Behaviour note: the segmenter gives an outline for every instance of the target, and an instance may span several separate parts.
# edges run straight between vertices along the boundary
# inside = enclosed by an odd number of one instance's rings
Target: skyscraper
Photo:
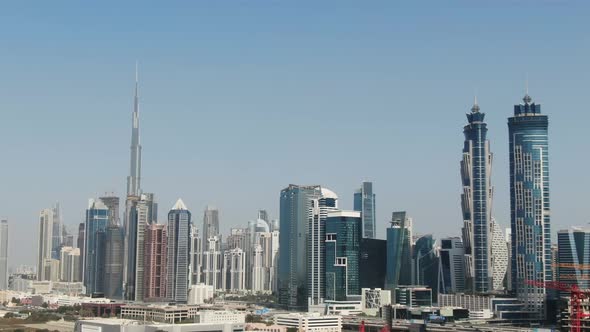
[[[107,207],[109,211],[109,219],[111,223],[112,224],[116,225],[120,225],[119,216],[119,209],[120,201],[119,197],[112,195],[100,197],[99,198]]]
[[[246,260],[245,253],[240,247],[224,251],[224,261],[222,279],[223,289],[232,292],[241,291],[245,290],[246,284],[245,285]]]
[[[182,200],[179,198],[175,205],[173,206],[168,215],[168,234],[167,263],[167,298],[172,301],[179,303],[187,303],[188,290],[189,270],[190,234],[191,214],[186,207]]]
[[[499,224],[492,217],[491,233],[492,231],[491,246],[491,258],[493,278],[492,277],[493,282],[492,289],[495,291],[499,291],[504,289],[504,284],[508,267],[508,248],[503,231]]]
[[[162,301],[166,299],[166,280],[167,274],[166,270],[167,266],[167,237],[166,226],[162,224],[150,224],[146,230],[145,239],[145,259],[144,282],[144,301]]]
[[[104,254],[103,256],[105,243],[104,238],[107,227],[109,223],[109,211],[102,201],[91,199],[86,212],[85,237],[84,284],[88,295],[97,292],[104,292]]]
[[[363,222],[362,224],[363,230],[363,238],[376,238],[376,216],[375,195],[373,192],[373,187],[372,182],[362,182],[361,188],[357,190],[354,194],[354,211],[360,211]]]
[[[487,133],[487,125],[484,121],[485,113],[480,112],[480,108],[476,99],[474,104],[467,116],[468,122],[463,131],[465,139],[463,150],[463,157],[460,163],[463,191],[461,195],[461,204],[463,216],[463,242],[465,253],[467,291],[478,293],[485,293],[492,290],[491,241],[492,237],[491,226],[491,214],[493,191],[491,184],[491,172],[492,156],[489,142],[486,137]]]
[[[123,296],[123,271],[124,249],[124,239],[123,228],[119,225],[112,222],[106,229],[105,238],[104,263],[105,261],[104,272],[104,294],[106,298],[121,299]],[[113,214],[109,212],[109,216],[113,216]]]
[[[78,282],[78,272],[80,261],[80,252],[79,248],[75,248],[65,246],[61,248],[60,259],[60,280],[66,282]]]
[[[202,257],[203,259],[202,250],[202,240],[199,234],[198,228],[193,224],[191,224],[191,229],[190,264],[191,273],[190,282],[191,285],[196,285],[201,283],[202,263]]]
[[[52,258],[53,233],[54,209],[44,209],[40,212],[39,223],[39,231],[38,250],[37,273],[37,280],[41,281],[48,280],[44,273],[45,269],[45,260]]]
[[[4,219],[0,221],[0,290],[8,290],[8,264],[7,266],[8,258],[8,221]]]
[[[138,70],[136,65],[135,89],[132,119],[132,128],[130,152],[130,173],[127,179],[127,196],[138,196],[141,192],[140,179],[141,181],[141,150],[140,137],[139,114],[138,80]]]
[[[278,287],[279,303],[289,309],[307,310],[308,294],[308,249],[307,245],[308,239],[308,219],[312,199],[321,196],[321,187],[317,185],[309,186],[291,185],[281,191],[280,200],[280,217],[281,225],[279,239]]]
[[[53,223],[51,253],[51,259],[60,259],[60,250],[63,241],[62,236],[62,225],[60,204],[56,203],[52,209],[53,211]]]
[[[79,225],[77,241],[77,246],[80,250],[80,261],[78,275],[78,279],[79,281],[83,281],[84,277],[85,261],[85,222],[83,222],[79,224]]]
[[[202,234],[201,234],[203,241],[203,253],[208,249],[208,244],[206,239],[217,236],[221,241],[221,237],[219,231],[219,211],[215,208],[211,206],[207,206],[204,211],[203,222]]]
[[[433,301],[436,301],[438,294],[438,269],[439,259],[436,250],[434,237],[430,234],[419,237],[415,242],[413,250],[413,285],[423,285],[429,287],[432,292]]]
[[[451,237],[441,239],[441,246],[439,254],[440,263],[439,268],[439,289],[441,293],[460,293],[465,291],[465,267],[464,262],[465,252],[462,240],[460,237]]]
[[[400,285],[411,285],[412,281],[412,267],[411,263],[412,251],[412,220],[406,217],[406,211],[400,212],[392,212],[392,218],[391,225],[387,230],[387,252],[386,275],[386,289],[393,291]]]
[[[219,290],[223,288],[221,275],[223,262],[223,257],[221,252],[221,248],[220,239],[216,236],[214,236],[205,241],[207,244],[207,250],[203,252],[202,265],[203,272],[202,275],[202,280],[205,285],[212,286],[214,290]]]
[[[325,258],[326,262],[325,283],[325,296],[326,300],[346,301],[348,295],[361,295],[359,262],[360,258],[360,244],[362,236],[362,221],[361,213],[357,211],[333,211],[327,213],[325,236]]]
[[[558,244],[558,263],[556,267],[558,271],[557,275],[559,282],[568,285],[576,285],[581,289],[590,289],[590,231],[576,227],[569,230],[560,230],[557,235]],[[570,296],[569,292],[562,292],[560,296]]]
[[[539,282],[552,281],[550,221],[549,179],[548,130],[548,117],[541,114],[541,106],[534,103],[527,93],[523,99],[524,104],[514,105],[514,116],[508,118],[509,140],[511,227],[512,231],[512,266],[511,270],[513,287],[518,298],[525,304],[525,308],[543,318],[545,314],[547,295],[545,288],[537,287],[528,284],[526,280],[533,280]]]
[[[338,211],[338,196],[332,191],[326,188],[322,187],[320,191],[320,196],[311,198],[311,204],[308,216],[308,236],[307,263],[308,269],[307,273],[308,285],[308,306],[322,306],[325,298],[325,271],[326,267],[325,246],[325,224],[329,212]]]

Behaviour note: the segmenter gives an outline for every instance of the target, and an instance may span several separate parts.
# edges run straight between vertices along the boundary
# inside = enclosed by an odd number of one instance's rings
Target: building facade
[[[190,240],[190,234],[191,214],[181,199],[179,199],[170,211],[168,215],[168,220],[167,241],[168,245],[167,254],[167,298],[172,301],[179,303],[186,303],[188,294],[189,266]]]
[[[568,230],[560,230],[557,235],[558,245],[558,257],[556,265],[558,282],[568,285],[577,285],[581,289],[590,289],[590,231],[580,228],[573,228]],[[569,296],[568,292],[562,292],[560,296]]]
[[[221,246],[220,239],[216,236],[209,238],[207,242],[207,250],[203,254],[203,268],[202,279],[204,284],[212,286],[216,290],[222,289],[222,278],[223,256],[221,252]]]
[[[115,299],[121,299],[123,296],[123,271],[124,249],[124,235],[122,227],[112,221],[107,228],[105,234],[104,259],[104,291],[105,297]],[[109,217],[115,215],[109,210]]]
[[[441,239],[441,247],[439,251],[439,257],[440,261],[439,266],[439,289],[440,293],[456,293],[465,292],[465,271],[464,262],[465,250],[464,250],[462,238],[458,237],[450,237]]]
[[[104,243],[100,238],[100,233],[104,233],[109,223],[108,217],[109,213],[108,208],[99,200],[90,199],[86,213],[85,234],[84,285],[88,294],[92,294],[96,292],[104,292],[104,287],[103,272],[104,262],[103,249]]]
[[[466,278],[466,286],[469,291],[477,293],[485,293],[492,290],[492,268],[491,241],[492,237],[491,224],[491,213],[493,194],[493,188],[491,184],[491,175],[492,155],[490,151],[490,144],[486,137],[487,133],[487,125],[484,121],[485,113],[480,112],[480,108],[476,100],[469,114],[467,114],[468,124],[464,126],[463,132],[465,139],[463,150],[463,157],[460,164],[463,190],[461,197],[461,203],[463,218],[463,243],[465,252]]]
[[[202,249],[204,253],[208,249],[208,243],[204,240],[217,236],[221,240],[219,229],[219,210],[211,206],[207,206],[204,211],[203,220],[202,234],[201,235],[203,240]]]
[[[53,223],[54,213],[53,209],[44,209],[40,212],[39,221],[39,233],[38,244],[37,267],[37,280],[41,281],[48,280],[44,273],[44,263],[46,259],[52,259],[53,228],[54,230]]]
[[[144,279],[144,301],[161,301],[166,299],[167,257],[167,233],[166,226],[162,224],[150,224],[146,230],[145,239],[145,248]]]
[[[541,114],[541,106],[533,102],[527,93],[523,99],[523,104],[515,105],[514,110],[514,116],[508,119],[510,175],[511,235],[512,265],[511,269],[512,277],[512,287],[518,297],[525,305],[525,309],[531,312],[539,314],[539,318],[543,318],[545,314],[547,295],[545,288],[532,286],[527,281],[531,280],[539,282],[552,281],[550,222],[549,176],[548,131],[548,116]]]
[[[375,195],[373,192],[373,186],[372,182],[363,182],[360,189],[357,190],[354,194],[354,210],[361,212],[363,235],[364,238],[376,238],[376,212]]]
[[[0,290],[7,290],[8,288],[8,230],[8,221],[3,218],[0,222]]]
[[[406,216],[406,211],[392,212],[392,218],[391,225],[387,230],[387,252],[386,275],[386,288],[393,292],[398,285],[412,285],[412,265],[411,261],[412,255],[412,220]]]
[[[224,262],[222,276],[222,282],[224,290],[232,292],[244,291],[246,288],[246,254],[241,248],[237,248],[224,251]]]

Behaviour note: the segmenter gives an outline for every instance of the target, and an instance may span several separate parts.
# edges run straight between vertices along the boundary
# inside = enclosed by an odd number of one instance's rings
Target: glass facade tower
[[[360,243],[362,235],[362,225],[360,212],[354,211],[336,211],[334,212],[329,212],[326,221],[325,254],[326,261],[325,284],[325,292],[327,300],[345,301],[348,295],[360,295],[361,287],[360,289],[359,267]]]
[[[486,137],[487,133],[487,126],[484,120],[486,114],[481,112],[476,100],[469,114],[467,114],[468,123],[463,129],[465,140],[463,150],[463,157],[460,164],[463,190],[461,197],[461,202],[463,218],[463,241],[465,253],[466,276],[467,290],[476,293],[486,293],[492,290],[491,224],[491,214],[493,190],[491,183],[491,172],[492,156],[489,142]]]
[[[357,190],[354,194],[354,211],[361,211],[362,224],[363,238],[376,238],[376,216],[375,195],[373,192],[373,187],[372,182],[363,182],[361,188]]]
[[[391,227],[387,229],[387,252],[386,275],[386,287],[388,290],[395,291],[396,287],[400,285],[412,285],[412,250],[411,219],[406,217],[406,212],[393,212],[392,216]]]
[[[590,289],[590,231],[575,228],[571,230],[560,230],[557,235],[558,245],[558,262],[557,266],[559,282],[568,285],[577,285],[582,289]],[[560,296],[569,296],[569,292],[562,292]]]
[[[109,209],[99,200],[90,200],[88,209],[86,211],[85,239],[84,282],[87,294],[104,291],[104,273],[103,269],[104,265],[104,237],[106,229],[109,224]]]
[[[188,297],[189,264],[190,242],[190,236],[191,214],[180,198],[169,212],[168,216],[167,249],[167,298],[171,301],[178,303],[187,303]]]
[[[527,94],[523,99],[524,104],[514,105],[514,116],[508,119],[509,139],[510,183],[511,227],[511,257],[512,289],[516,291],[517,297],[524,303],[527,310],[539,314],[542,319],[545,312],[547,293],[544,288],[536,287],[528,284],[526,280],[533,280],[539,282],[552,281],[550,223],[549,178],[548,133],[548,117],[541,114],[541,105],[533,103],[531,97]]]

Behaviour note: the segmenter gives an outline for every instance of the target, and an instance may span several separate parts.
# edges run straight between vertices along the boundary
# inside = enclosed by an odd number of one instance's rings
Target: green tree
[[[7,319],[16,317],[16,315],[15,314],[11,312],[7,312],[4,316],[4,318],[6,318]]]
[[[48,302],[43,302],[42,305],[43,308],[48,308],[49,306]]]

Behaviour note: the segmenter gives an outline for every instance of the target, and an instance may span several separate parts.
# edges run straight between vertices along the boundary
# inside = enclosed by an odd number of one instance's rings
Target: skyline
[[[475,9],[456,8],[460,13],[436,20],[451,24],[438,33],[431,24],[414,33],[418,40],[405,40],[395,28],[411,29],[407,18],[387,15],[363,7],[357,33],[343,24],[346,17],[354,17],[353,8],[337,8],[344,17],[330,19],[339,25],[319,31],[321,20],[330,18],[326,5],[307,5],[317,10],[306,21],[310,26],[288,25],[302,22],[291,15],[285,24],[265,16],[270,9],[287,15],[284,7],[257,8],[255,4],[241,10],[250,10],[266,20],[232,37],[232,46],[211,40],[204,44],[214,48],[182,46],[180,26],[192,26],[198,36],[205,35],[201,28],[215,26],[213,19],[191,24],[184,15],[173,31],[159,26],[179,39],[165,40],[163,33],[158,40],[173,49],[140,55],[130,47],[116,58],[114,53],[89,46],[87,40],[78,39],[70,49],[47,54],[43,62],[15,60],[18,55],[34,60],[35,51],[56,47],[68,39],[63,30],[48,18],[30,24],[38,27],[51,22],[49,32],[58,32],[56,45],[43,44],[37,35],[38,48],[11,49],[9,54],[1,55],[0,68],[8,78],[0,83],[0,126],[3,163],[0,215],[11,224],[9,266],[20,260],[34,264],[37,248],[17,253],[15,246],[37,225],[39,211],[59,201],[70,233],[83,219],[87,200],[112,191],[124,200],[129,160],[129,122],[133,97],[133,68],[136,58],[140,64],[140,111],[143,150],[142,189],[154,193],[160,206],[159,223],[163,223],[169,207],[181,196],[193,215],[193,222],[200,227],[203,210],[208,203],[220,208],[220,231],[227,236],[230,227],[245,226],[260,207],[268,210],[272,218],[278,218],[279,192],[291,183],[306,185],[318,184],[336,191],[344,209],[352,210],[353,193],[364,179],[373,182],[376,195],[377,237],[383,239],[392,211],[405,210],[413,219],[416,234],[432,230],[434,237],[459,236],[462,223],[459,196],[461,189],[458,165],[463,139],[461,132],[475,92],[487,121],[494,162],[491,182],[496,189],[492,214],[504,229],[509,227],[508,133],[506,123],[514,105],[522,101],[527,72],[530,80],[530,94],[550,118],[551,153],[552,239],[558,230],[589,221],[583,208],[590,179],[583,176],[587,157],[581,155],[588,144],[583,125],[590,117],[577,106],[588,85],[587,36],[567,34],[583,24],[583,10],[568,21],[559,16],[559,4],[529,9],[530,18],[520,16],[516,5],[494,33],[484,32],[490,18],[480,17],[481,22],[460,15]],[[208,10],[242,22],[251,22],[252,18],[239,15],[241,11],[219,5]],[[535,15],[555,11],[555,31],[533,24]],[[278,43],[267,54],[238,41],[243,32],[255,43]],[[510,20],[511,14],[524,20],[522,34],[503,40],[518,24]],[[530,50],[530,58],[508,53],[510,45]],[[471,33],[459,29],[471,27],[488,40],[467,38]],[[7,43],[15,47],[16,36],[28,37],[33,30],[18,31]],[[390,32],[403,47],[396,48],[385,45]],[[324,139],[331,150],[309,148]],[[141,35],[142,46],[147,48],[151,29]],[[450,48],[437,39],[447,33],[459,34],[446,40]],[[280,35],[291,31],[292,44],[283,41]],[[83,32],[92,32],[97,23],[91,19]],[[429,7],[418,21],[426,20],[435,10]],[[94,34],[108,44],[109,32]],[[354,155],[369,146],[369,150],[355,161]],[[218,37],[231,33],[209,31]],[[143,29],[148,22],[136,17]],[[475,69],[489,66],[483,75]],[[394,14],[395,5],[383,10]],[[288,128],[297,127],[296,138]],[[91,50],[99,51],[95,58],[89,55]],[[395,17],[401,24],[385,21]],[[278,28],[274,34],[263,28]],[[64,27],[77,26],[66,20]],[[306,47],[315,47],[314,52],[302,50]],[[356,39],[367,32],[367,40]],[[114,26],[121,23],[114,14]],[[491,47],[494,41],[504,47]],[[463,53],[482,49],[486,52]],[[112,47],[119,46],[115,37]]]

